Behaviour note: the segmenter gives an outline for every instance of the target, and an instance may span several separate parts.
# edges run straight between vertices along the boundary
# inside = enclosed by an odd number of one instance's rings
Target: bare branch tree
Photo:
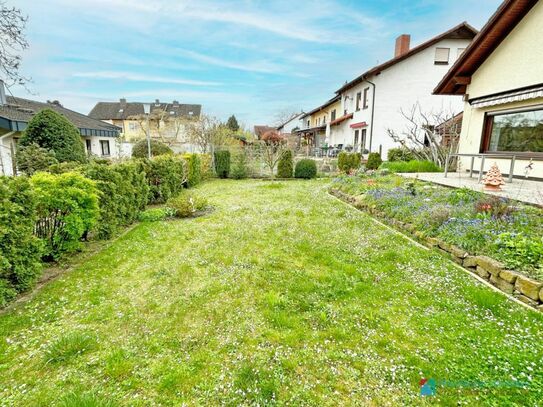
[[[277,112],[274,116],[274,123],[277,127],[287,122],[294,117],[300,113],[300,110],[296,111],[295,109],[291,108],[284,108]]]
[[[262,145],[262,149],[263,161],[269,169],[272,180],[275,176],[275,168],[283,152],[287,149],[287,145],[285,137],[277,131],[271,130],[262,135],[261,141]]]
[[[190,141],[198,146],[203,154],[210,152],[213,146],[221,144],[220,130],[221,122],[216,118],[211,116],[203,115],[200,118],[187,123],[187,129]]]
[[[24,85],[30,81],[30,78],[24,77],[20,72],[21,57],[20,53],[29,47],[24,32],[28,18],[24,15],[20,9],[6,6],[4,2],[0,1],[0,73],[8,87],[15,84]]]
[[[445,165],[448,154],[457,152],[461,127],[459,124],[458,116],[451,112],[441,111],[428,113],[423,111],[419,103],[415,103],[407,112],[402,109],[400,111],[406,122],[405,129],[399,134],[395,131],[391,129],[387,129],[388,135],[397,143],[403,147],[409,149],[417,159],[431,161],[443,168]]]

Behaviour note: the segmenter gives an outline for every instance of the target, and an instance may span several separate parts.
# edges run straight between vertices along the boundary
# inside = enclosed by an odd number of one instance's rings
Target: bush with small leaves
[[[183,188],[183,185],[186,181],[186,161],[177,156],[167,155],[155,157],[151,160],[143,160],[143,167],[149,186],[149,203],[153,204],[160,203],[164,203],[170,198],[178,195]]]
[[[231,156],[230,151],[226,150],[222,150],[214,152],[215,168],[215,172],[219,178],[228,178],[230,173],[230,166]]]
[[[193,154],[187,153],[182,156],[187,163],[187,168],[188,172],[187,177],[187,186],[190,188],[195,186],[201,183],[202,179],[202,173],[200,156],[197,154]]]
[[[410,161],[415,160],[415,157],[413,153],[408,149],[404,147],[399,147],[401,148],[393,148],[388,150],[387,155],[387,161],[392,162],[400,162],[404,161],[406,162]]]
[[[377,170],[382,163],[382,160],[380,154],[376,152],[368,154],[368,159],[366,164],[366,168],[370,170]]]
[[[235,154],[234,153],[231,171],[231,177],[235,179],[246,179],[248,176],[248,162],[246,152],[242,150]]]
[[[86,162],[87,159],[85,149],[78,129],[66,118],[52,109],[44,109],[33,116],[28,125],[20,141],[20,146],[28,146],[32,144],[36,144],[49,151],[53,151],[57,160],[60,162],[71,161]]]
[[[184,192],[176,197],[171,199],[167,202],[167,207],[171,208],[174,212],[176,217],[184,218],[194,216],[199,212],[204,210],[208,207],[208,203],[206,199],[196,194],[188,192]]]
[[[19,147],[16,154],[17,169],[21,172],[30,176],[39,171],[44,171],[54,164],[58,164],[58,162],[53,151],[40,147],[36,142],[28,145]]]
[[[78,250],[81,245],[81,238],[87,234],[94,226],[99,216],[98,196],[99,192],[95,182],[78,173],[70,172],[58,175],[38,171],[30,180],[36,197],[37,219],[35,233],[45,244],[44,258],[48,260],[58,259],[63,253]]]
[[[159,141],[155,140],[151,140],[151,153],[152,157],[163,155],[172,155],[173,151],[170,147],[163,143]],[[141,140],[134,144],[132,151],[132,158],[148,158],[148,143],[146,139]]]
[[[295,178],[299,178],[308,179],[315,178],[317,175],[317,169],[316,162],[311,159],[302,159],[296,163],[295,170]]]
[[[293,160],[293,152],[290,150],[283,151],[279,160],[277,174],[278,178],[292,178],[294,169]]]
[[[41,241],[33,234],[35,223],[37,218],[36,209],[36,198],[27,177],[18,177],[12,178],[0,177],[0,239],[0,308],[4,306],[19,293],[32,287],[42,271],[41,258],[43,246]]]
[[[340,152],[338,156],[338,169],[343,172],[346,173],[356,170],[360,167],[361,163],[361,157],[360,153],[356,153]]]

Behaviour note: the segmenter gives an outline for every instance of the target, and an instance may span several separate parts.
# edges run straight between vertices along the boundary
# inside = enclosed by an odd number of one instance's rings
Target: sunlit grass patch
[[[47,363],[64,363],[86,352],[91,351],[97,347],[97,341],[94,334],[83,332],[72,332],[55,340],[47,346],[44,355],[44,361]]]

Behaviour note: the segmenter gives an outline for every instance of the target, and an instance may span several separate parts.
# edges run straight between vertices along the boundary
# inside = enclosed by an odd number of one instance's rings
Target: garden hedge
[[[187,168],[188,172],[187,177],[187,185],[189,188],[193,187],[197,185],[201,182],[202,178],[201,163],[200,156],[197,154],[193,154],[187,153],[182,156],[187,163]]]
[[[155,140],[150,140],[151,148],[151,153],[152,157],[163,155],[169,155],[173,154],[173,150],[165,144],[159,141]],[[132,158],[148,158],[148,143],[146,139],[141,140],[134,144],[132,151]]]
[[[215,172],[219,178],[228,178],[230,173],[230,166],[231,156],[230,151],[226,150],[222,150],[214,152],[215,168]]]
[[[183,158],[175,156],[163,155],[154,158],[150,160],[146,159],[142,161],[142,168],[146,175],[149,187],[149,203],[153,204],[160,203],[164,203],[170,198],[178,195],[187,179],[186,162]]]
[[[360,167],[361,163],[361,153],[356,153],[340,152],[338,156],[338,169],[343,172],[347,173],[352,170],[356,170]]]
[[[290,150],[285,150],[281,155],[280,159],[279,159],[277,175],[280,178],[292,178],[294,169],[293,160],[293,152]]]
[[[303,159],[298,161],[295,167],[295,178],[299,178],[308,179],[315,178],[317,174],[317,167],[315,161],[311,159]]]
[[[248,164],[247,155],[245,151],[241,150],[234,155],[233,160],[231,167],[231,177],[235,179],[246,179],[248,176]]]
[[[36,218],[36,199],[27,177],[8,178],[1,176],[0,181],[0,307],[4,306],[15,297],[18,293],[31,288],[39,276],[41,271],[42,242],[33,234]]]

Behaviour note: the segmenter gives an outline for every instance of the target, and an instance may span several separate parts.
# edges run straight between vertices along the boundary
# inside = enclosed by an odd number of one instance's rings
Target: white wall
[[[446,39],[396,64],[370,79],[376,86],[373,134],[371,138],[371,122],[373,90],[373,86],[367,82],[360,83],[342,94],[342,113],[346,108],[348,113],[354,113],[353,118],[332,129],[331,144],[354,144],[354,129],[349,128],[350,124],[364,122],[368,123],[367,132],[367,148],[372,137],[371,152],[378,152],[382,147],[382,155],[385,160],[388,149],[397,147],[388,134],[386,129],[390,129],[399,134],[405,131],[408,121],[401,115],[401,110],[409,112],[416,103],[420,104],[423,112],[445,112],[451,116],[463,110],[462,96],[440,96],[432,95],[433,90],[458,57],[458,49],[466,48],[470,40]],[[434,65],[435,51],[437,47],[450,48],[450,57],[448,65]],[[369,86],[368,99],[369,109],[356,110],[356,94],[363,91]]]
[[[13,144],[13,137],[7,133],[0,137],[0,175],[13,176],[13,161],[12,152],[15,148]]]

